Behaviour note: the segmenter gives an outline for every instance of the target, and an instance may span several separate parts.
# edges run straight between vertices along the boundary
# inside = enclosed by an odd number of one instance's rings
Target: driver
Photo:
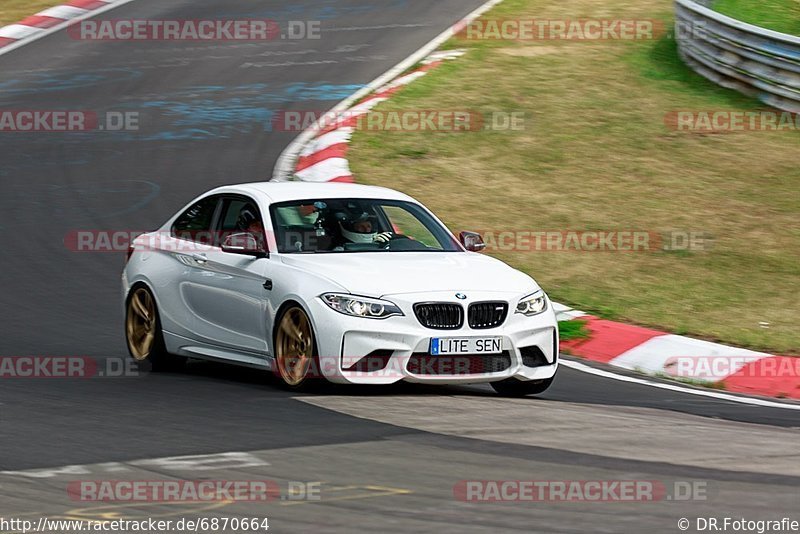
[[[237,220],[236,226],[239,231],[254,233],[263,233],[263,226],[258,218],[256,208],[250,204],[247,204],[241,208]]]
[[[265,238],[263,225],[258,216],[257,208],[251,204],[247,204],[241,208],[237,219],[236,226],[239,231],[249,233],[254,235],[259,243],[259,244],[263,244]]]
[[[375,231],[373,221],[367,213],[363,213],[359,215],[347,217],[339,223],[343,237],[353,243],[358,243],[362,244],[369,243],[377,243],[384,244],[389,242],[392,238],[392,232],[387,232],[379,233]]]

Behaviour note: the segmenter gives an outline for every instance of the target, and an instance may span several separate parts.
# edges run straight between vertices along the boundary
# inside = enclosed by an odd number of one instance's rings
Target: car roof
[[[235,185],[219,188],[220,192],[226,190],[237,189],[242,192],[267,196],[270,203],[275,203],[295,200],[333,198],[371,198],[391,200],[401,200],[414,202],[414,199],[400,192],[388,188],[347,183],[282,182],[255,182]]]

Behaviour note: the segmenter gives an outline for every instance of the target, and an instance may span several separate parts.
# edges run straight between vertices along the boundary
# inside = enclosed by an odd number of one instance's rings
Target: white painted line
[[[247,452],[225,452],[227,453],[181,456],[169,457],[132,461],[129,465],[138,466],[145,466],[149,468],[157,468],[178,471],[203,471],[223,469],[242,469],[269,465],[269,463]]]
[[[112,10],[135,0],[103,0],[107,5],[85,13],[85,14],[68,21],[65,21],[54,26],[43,30],[38,28],[39,32],[31,35],[14,43],[0,47],[0,56],[11,52],[21,47],[64,29],[78,21],[87,19]],[[0,32],[8,27],[0,28]]]
[[[333,131],[344,130],[348,131],[348,136],[347,140],[342,142],[348,143],[350,139],[349,135],[354,130],[351,126],[342,126],[352,119],[368,113],[369,111],[380,103],[388,100],[388,98],[373,98],[350,108],[349,109],[322,117],[323,122],[317,121],[317,125],[320,130],[324,130],[330,128],[337,128]],[[310,143],[300,154],[306,156],[327,148],[327,146],[320,147],[317,140],[328,134],[324,134]]]
[[[381,93],[395,88],[407,85],[420,78],[428,74],[428,71],[417,71],[401,77],[383,86],[376,90],[377,93]]]
[[[38,16],[44,16],[66,20],[70,20],[86,14],[90,12],[89,10],[65,5],[59,5],[37,13]]]
[[[268,462],[249,452],[226,452],[210,454],[144,459],[121,463],[117,462],[94,464],[70,465],[39,469],[34,469],[18,471],[0,471],[0,475],[25,477],[35,479],[44,479],[62,476],[86,475],[130,471],[134,468],[159,469],[170,471],[203,471],[237,469],[243,469],[255,467],[270,466]]]
[[[436,52],[429,55],[422,63],[427,64],[433,63],[437,61],[453,59],[463,56],[467,51],[463,49],[457,49],[455,50],[448,50]]]
[[[0,37],[14,39],[24,39],[34,35],[37,33],[46,31],[44,29],[20,24],[13,24],[0,28]],[[7,46],[13,46],[12,44]]]
[[[559,321],[569,321],[583,317],[587,315],[585,312],[574,310],[567,310],[565,311],[556,311],[557,319]]]
[[[556,313],[560,313],[568,311],[572,310],[571,309],[570,307],[560,303],[556,302],[552,302],[552,304],[553,308]]]
[[[382,75],[334,107],[330,112],[338,112],[347,109],[354,103],[370,94],[377,88],[389,82],[432,53],[455,34],[455,26],[451,26],[435,38]],[[299,135],[282,153],[278,159],[273,171],[272,181],[283,181],[290,180],[294,173],[295,162],[302,149],[315,134],[318,129],[315,125]],[[489,0],[460,21],[459,28],[474,20],[490,9],[504,0]]]
[[[388,101],[388,98],[382,97],[377,97],[366,101],[354,106],[348,110],[347,110],[346,114],[349,115],[353,113],[366,112],[370,110],[379,104],[383,102]]]
[[[666,390],[722,400],[743,404],[765,407],[795,410],[800,410],[800,404],[790,404],[749,397],[742,397],[730,394],[722,393],[715,391],[709,391],[684,387],[677,385],[655,382],[643,379],[621,375],[594,368],[572,360],[561,359],[560,365],[582,372],[614,380],[648,386]]]
[[[555,311],[558,321],[569,321],[575,319],[589,315],[583,311],[575,310],[566,305],[556,302],[551,302],[554,311]]]

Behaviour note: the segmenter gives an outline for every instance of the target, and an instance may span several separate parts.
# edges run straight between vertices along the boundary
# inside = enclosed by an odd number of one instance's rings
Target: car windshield
[[[270,210],[278,248],[280,253],[341,253],[364,252],[457,252],[463,251],[450,232],[433,218],[425,209],[415,203],[392,200],[366,199],[320,199],[295,201],[273,204]]]

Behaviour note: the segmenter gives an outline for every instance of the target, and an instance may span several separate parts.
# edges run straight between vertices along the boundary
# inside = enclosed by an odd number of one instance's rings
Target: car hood
[[[386,295],[440,291],[465,291],[474,290],[517,293],[537,291],[538,287],[531,277],[491,257],[477,253],[459,252],[441,253],[433,252],[373,253],[351,253],[304,255],[284,255],[280,258],[286,264],[324,277],[344,287],[351,293],[366,296],[380,297]]]

